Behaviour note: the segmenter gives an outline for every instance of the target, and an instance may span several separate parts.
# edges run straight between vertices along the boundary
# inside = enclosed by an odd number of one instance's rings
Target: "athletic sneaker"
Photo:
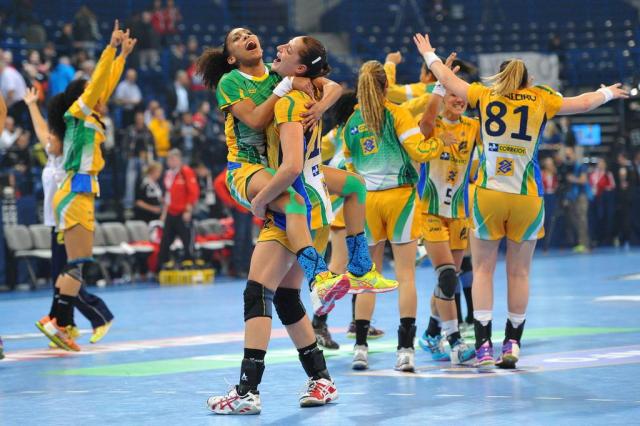
[[[368,340],[373,339],[378,339],[384,336],[386,334],[383,330],[375,328],[374,326],[370,325],[367,338]],[[356,339],[356,328],[355,323],[356,322],[352,321],[349,326],[348,330],[345,337],[352,339]]]
[[[408,372],[415,372],[415,348],[401,348],[397,350],[397,359],[395,367],[395,370],[399,371]]]
[[[332,350],[336,350],[340,348],[339,344],[335,341],[333,339],[326,323],[320,325],[318,328],[314,328],[314,332],[317,340],[318,345],[322,346],[323,348]]]
[[[520,352],[520,348],[518,342],[515,340],[511,339],[504,343],[502,349],[502,353],[496,363],[499,368],[508,369],[514,369],[519,358]]]
[[[493,355],[493,348],[491,342],[487,341],[480,348],[476,349],[476,357],[477,361],[476,366],[479,368],[487,368],[494,367],[495,363]]]
[[[208,408],[216,414],[230,415],[240,415],[259,414],[261,411],[261,404],[259,392],[250,391],[246,394],[241,396],[237,392],[237,386],[234,386],[225,396],[213,396],[208,398],[207,403]]]
[[[338,392],[333,380],[322,378],[315,380],[309,377],[305,392],[300,397],[299,401],[301,407],[312,407],[325,405],[332,401],[336,400],[338,397]]]
[[[427,335],[426,330],[425,333],[421,336],[419,340],[419,344],[422,349],[431,353],[433,360],[438,361],[448,361],[450,358],[444,347],[444,340],[440,334],[434,337]]]
[[[3,357],[5,357],[3,349],[4,349],[3,344],[1,337],[0,338],[0,360],[5,358]]]
[[[417,267],[418,266],[427,258],[428,258],[428,254],[426,248],[423,244],[419,244],[417,247],[416,255],[416,259],[415,263]]]
[[[376,270],[375,264],[372,264],[372,268],[365,274],[359,277],[354,275],[350,272],[346,274],[350,282],[349,294],[374,293],[385,293],[396,289],[399,285],[398,281],[385,278],[385,277]]]
[[[60,348],[69,351],[80,351],[80,348],[71,335],[71,330],[73,326],[59,327],[55,318],[50,320],[47,315],[36,323],[37,328],[46,336]]]
[[[109,331],[112,325],[113,321],[109,321],[103,325],[95,328],[92,335],[89,342],[93,344],[98,342],[104,338]]]
[[[80,332],[77,326],[73,325],[68,327],[68,332],[71,337],[75,340],[79,338],[80,336]],[[58,344],[57,346],[53,341],[49,341],[49,348],[55,349],[59,348]]]
[[[452,365],[462,365],[475,358],[476,354],[474,349],[465,343],[463,339],[458,339],[451,348],[450,357]]]
[[[357,370],[363,370],[368,369],[368,346],[364,345],[354,345],[354,354],[352,364],[352,369]]]
[[[338,275],[334,274],[328,271],[317,274],[312,285],[311,298],[314,314],[319,316],[327,314],[335,307],[334,301],[338,300],[345,296],[349,290],[350,286],[348,277],[344,274]]]

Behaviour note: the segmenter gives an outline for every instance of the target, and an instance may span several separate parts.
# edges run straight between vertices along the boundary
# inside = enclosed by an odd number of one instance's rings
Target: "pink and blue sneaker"
[[[490,341],[487,341],[481,345],[480,348],[476,349],[476,358],[477,360],[476,367],[481,368],[490,368],[496,365],[493,356],[493,349],[492,345]]]
[[[520,349],[518,341],[510,339],[503,343],[502,353],[496,364],[499,368],[508,369],[514,369],[519,359]]]

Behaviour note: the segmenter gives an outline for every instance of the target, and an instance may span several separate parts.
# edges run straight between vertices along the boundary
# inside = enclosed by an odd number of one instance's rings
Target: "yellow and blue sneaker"
[[[108,322],[101,326],[97,327],[93,330],[93,333],[90,339],[90,343],[94,344],[98,342],[104,338],[109,331],[112,325],[113,321],[113,320]]]
[[[376,270],[375,263],[370,270],[366,274],[359,276],[353,275],[350,271],[346,274],[349,279],[350,285],[349,294],[373,293],[383,293],[395,290],[399,285],[398,281],[386,278]]]

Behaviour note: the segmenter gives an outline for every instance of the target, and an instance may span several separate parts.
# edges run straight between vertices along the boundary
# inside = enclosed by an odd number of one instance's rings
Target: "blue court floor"
[[[350,369],[352,341],[344,336],[350,317],[350,300],[345,297],[328,320],[342,349],[326,352],[329,368],[339,388],[340,399],[326,407],[301,409],[296,402],[306,380],[296,354],[281,325],[275,325],[262,387],[263,413],[253,417],[218,417],[209,413],[205,406],[207,396],[227,391],[228,383],[236,383],[243,346],[242,296],[243,282],[221,278],[213,285],[166,288],[144,285],[97,290],[117,316],[113,328],[101,344],[89,345],[87,333],[79,339],[84,351],[76,354],[48,349],[46,338],[39,336],[33,323],[49,309],[49,292],[0,294],[0,334],[5,340],[6,359],[0,362],[0,425],[108,424],[189,425],[227,424],[408,425],[462,424],[521,425],[591,425],[638,424],[640,420],[640,251],[605,251],[586,256],[537,254],[533,265],[531,296],[519,370],[481,373],[472,368],[449,369],[447,364],[434,362],[418,348],[416,374],[393,372],[398,315],[396,293],[379,296],[373,324],[387,332],[384,338],[371,342],[370,370],[357,374]],[[428,299],[434,281],[432,268],[419,267],[417,276],[419,296],[419,334],[428,321]],[[497,273],[494,339],[498,347],[506,315],[504,262]],[[76,312],[77,325],[86,330],[88,323]]]

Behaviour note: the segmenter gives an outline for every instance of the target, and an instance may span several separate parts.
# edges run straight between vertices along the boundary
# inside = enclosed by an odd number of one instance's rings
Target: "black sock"
[[[474,320],[475,337],[476,341],[475,346],[478,350],[487,340],[491,345],[492,323],[490,320],[487,325],[483,326],[481,322]]]
[[[264,365],[264,359],[267,351],[256,349],[244,348],[244,357],[242,361],[240,379],[237,391],[239,395],[245,395],[250,391],[257,392],[257,388],[261,381],[265,366]]]
[[[457,314],[458,322],[460,325],[463,321],[462,317],[461,300],[461,294],[459,293],[455,293],[455,299]]]
[[[474,308],[473,307],[472,288],[470,287],[466,287],[468,288],[463,288],[464,293],[467,307],[467,315],[465,321],[468,323],[472,323],[474,318],[473,313]]]
[[[461,335],[459,331],[457,331],[447,336],[447,340],[452,347],[453,347],[455,343],[459,340],[461,340]]]
[[[49,316],[51,319],[55,318],[56,308],[59,297],[60,292],[59,288],[54,286],[54,294],[52,300],[51,308],[50,309]]]
[[[352,295],[352,300],[351,304],[352,308],[352,322],[355,322],[355,308],[357,295],[355,294]]]
[[[368,346],[367,342],[367,338],[370,325],[370,320],[355,320],[356,332],[356,345],[361,345]]]
[[[439,320],[432,316],[431,315],[429,322],[427,330],[427,335],[433,337],[440,335],[442,330],[439,324]]]
[[[327,369],[323,351],[319,349],[316,341],[313,344],[303,348],[298,349],[299,358],[306,373],[309,377],[315,380],[322,378],[329,380],[332,380]]]
[[[400,318],[400,325],[398,329],[398,349],[403,348],[414,348],[414,341],[416,330],[415,322],[415,318],[410,317]]]
[[[327,322],[328,314],[324,314],[326,315],[314,315],[312,321],[312,326],[314,329],[317,328],[321,328],[322,326],[326,326]]]
[[[77,296],[72,296],[60,294],[56,306],[55,311],[55,317],[57,321],[58,326],[65,327],[73,324],[73,312]]]
[[[526,320],[516,328],[513,327],[510,320],[506,320],[505,337],[504,344],[509,340],[515,340],[518,342],[519,346],[520,344]]]

